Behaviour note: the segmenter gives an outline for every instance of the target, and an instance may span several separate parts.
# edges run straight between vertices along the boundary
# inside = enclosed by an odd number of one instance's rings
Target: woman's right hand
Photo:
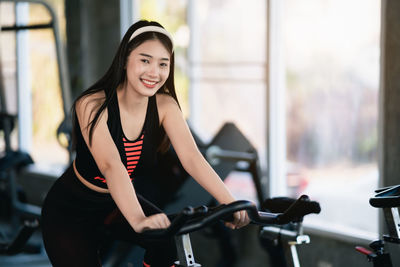
[[[156,229],[164,229],[170,226],[170,222],[166,214],[162,213],[157,214],[146,217],[145,216],[142,220],[135,224],[134,228],[133,226],[135,232],[140,233],[147,230]]]

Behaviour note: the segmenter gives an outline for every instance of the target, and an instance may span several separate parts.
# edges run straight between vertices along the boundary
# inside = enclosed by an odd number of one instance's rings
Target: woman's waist
[[[74,159],[73,164],[73,166],[74,172],[79,181],[85,186],[90,189],[97,192],[102,193],[109,193],[109,190],[106,188],[101,187],[94,184],[93,184],[83,177],[79,172],[76,167],[76,164]]]

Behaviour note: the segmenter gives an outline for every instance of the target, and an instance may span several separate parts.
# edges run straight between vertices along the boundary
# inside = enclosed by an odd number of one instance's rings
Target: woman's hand
[[[134,227],[133,227],[135,232],[140,233],[147,230],[156,229],[164,229],[170,226],[170,222],[167,216],[163,213],[159,213],[159,214],[152,215],[147,217],[145,217],[137,223],[136,223]]]
[[[233,229],[238,229],[250,223],[250,220],[248,216],[246,211],[243,210],[241,211],[236,212],[233,214],[234,220],[233,222],[226,222],[225,225],[230,228]]]

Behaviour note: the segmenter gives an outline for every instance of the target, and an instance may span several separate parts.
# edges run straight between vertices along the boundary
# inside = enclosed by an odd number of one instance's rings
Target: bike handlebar
[[[243,210],[246,210],[252,224],[255,224],[263,226],[273,224],[286,224],[290,222],[294,222],[301,221],[304,216],[311,213],[319,213],[321,209],[318,203],[310,201],[309,197],[305,195],[301,195],[284,213],[271,213],[258,211],[256,205],[250,201],[242,200],[236,201],[229,204],[223,204],[214,208],[210,208],[203,206],[195,209],[191,207],[188,207],[182,210],[172,221],[170,226],[166,229],[152,230],[147,230],[141,234],[147,238],[156,238],[171,237],[175,235],[180,235],[192,232],[203,228],[217,222],[219,220],[232,221],[233,213]]]

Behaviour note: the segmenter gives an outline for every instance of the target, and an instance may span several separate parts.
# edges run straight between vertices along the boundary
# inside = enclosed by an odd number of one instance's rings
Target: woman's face
[[[140,96],[152,96],[160,89],[167,79],[170,71],[170,54],[168,51],[159,40],[149,40],[144,42],[133,50],[128,57],[126,68],[128,88],[133,88]]]

